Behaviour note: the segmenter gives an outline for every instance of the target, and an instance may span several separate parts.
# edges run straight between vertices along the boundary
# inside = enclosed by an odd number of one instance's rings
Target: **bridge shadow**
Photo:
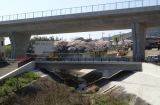
[[[62,79],[54,73],[49,71],[45,68],[41,68],[40,71],[47,75],[53,80],[58,83],[66,84],[67,86],[71,87],[78,88],[78,83],[74,82],[73,80],[67,79],[64,80]]]
[[[102,87],[111,82],[114,81],[120,82],[131,76],[137,72],[129,71],[123,71],[119,72],[119,73],[115,75],[110,78],[103,78],[100,80],[94,83],[96,85],[100,87]]]

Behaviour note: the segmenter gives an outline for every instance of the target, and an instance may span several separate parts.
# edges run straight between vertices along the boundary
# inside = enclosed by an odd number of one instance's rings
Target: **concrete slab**
[[[12,63],[9,65],[5,67],[1,68],[0,69],[0,77],[18,68],[18,63],[20,62],[16,62]]]
[[[119,95],[117,94],[121,95],[123,94],[124,96],[128,94],[132,94],[136,95],[137,99],[139,97],[143,99],[141,100],[144,100],[150,104],[155,105],[159,105],[160,103],[160,99],[159,101],[160,95],[160,77],[158,77],[143,73],[144,72],[136,72],[138,73],[134,73],[126,78],[122,80],[121,79],[116,81],[108,81],[107,85],[106,85],[101,88],[100,89],[98,93],[103,94],[112,90],[116,92],[117,96]],[[133,102],[129,104],[132,104],[130,105],[135,105],[135,103],[133,104]],[[120,89],[122,86],[122,90]],[[135,98],[134,102],[136,100]]]

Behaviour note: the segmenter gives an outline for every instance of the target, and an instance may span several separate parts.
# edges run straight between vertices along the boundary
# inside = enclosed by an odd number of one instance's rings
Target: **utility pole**
[[[90,36],[91,36],[89,33],[89,38],[90,40]]]
[[[121,37],[121,31],[120,34],[119,41]]]
[[[103,40],[103,35],[104,33],[102,31],[102,38]]]
[[[109,37],[108,41],[110,41],[110,35],[109,33]]]

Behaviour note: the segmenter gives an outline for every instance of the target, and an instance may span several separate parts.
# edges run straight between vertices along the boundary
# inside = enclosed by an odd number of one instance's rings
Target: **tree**
[[[93,40],[90,38],[88,39],[86,39],[85,42],[89,42]]]
[[[122,41],[120,41],[118,42],[118,46],[126,47],[130,47],[131,46],[133,41],[132,40],[128,40],[126,39]]]
[[[96,45],[95,41],[89,41],[91,42],[87,42],[85,45],[85,49],[87,52],[91,52],[96,50]]]
[[[101,39],[97,41],[96,42],[95,46],[96,44],[96,50],[101,51],[102,51],[109,47],[111,44],[109,41],[105,41],[102,39]]]
[[[54,37],[52,36],[50,36],[49,39],[51,41],[55,41]]]
[[[118,42],[118,38],[115,34],[113,37],[113,42],[116,43],[116,46]]]
[[[73,40],[75,41],[69,42],[68,46],[68,50],[74,50],[72,51],[79,50],[83,50],[85,47],[85,42],[81,40]]]
[[[95,41],[86,42],[85,46],[85,50],[88,52],[90,52],[95,51],[93,52],[98,51],[103,51],[107,49],[111,44],[109,41],[105,41],[102,39]]]
[[[11,57],[11,45],[9,46],[5,46],[5,56],[7,57]]]
[[[61,39],[63,40],[55,41],[54,44],[57,48],[59,50],[67,50],[68,48],[68,41],[65,40],[65,39]]]

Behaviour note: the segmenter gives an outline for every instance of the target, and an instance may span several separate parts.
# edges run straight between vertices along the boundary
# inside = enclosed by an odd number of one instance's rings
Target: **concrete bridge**
[[[129,7],[131,2],[128,2],[129,4],[128,8],[124,9],[125,8],[119,9],[116,7],[115,10],[107,10],[105,9],[106,5],[103,5],[104,9],[99,11],[95,11],[93,10],[93,6],[91,6],[92,10],[88,12],[83,12],[83,7],[80,7],[81,11],[75,14],[72,11],[73,8],[69,9],[70,10],[70,14],[62,14],[63,10],[60,10],[60,14],[55,16],[51,15],[52,16],[41,17],[35,17],[35,12],[31,13],[32,17],[30,18],[27,17],[27,13],[23,14],[12,15],[0,17],[0,36],[5,37],[9,37],[11,42],[12,48],[12,55],[11,53],[12,58],[22,57],[26,57],[26,53],[27,45],[32,34],[33,35],[53,34],[64,33],[80,32],[95,31],[111,30],[126,29],[132,29],[133,43],[133,56],[135,59],[135,61],[140,61],[144,60],[145,56],[145,42],[146,32],[147,28],[158,27],[160,27],[160,7],[157,2],[156,6],[151,6],[143,7],[143,0],[141,0],[142,2],[142,7],[133,8]],[[4,17],[5,18],[9,19],[4,21]],[[43,12],[42,11],[42,16],[43,16]],[[50,11],[51,13],[54,11]],[[115,3],[116,5],[117,6],[117,3]]]
[[[142,69],[142,63],[140,62],[71,62],[57,61],[59,62],[55,61],[36,61],[35,63],[35,67],[38,68],[49,68],[56,69],[54,68],[65,69],[92,69],[107,70],[120,70],[135,71],[141,71]]]

